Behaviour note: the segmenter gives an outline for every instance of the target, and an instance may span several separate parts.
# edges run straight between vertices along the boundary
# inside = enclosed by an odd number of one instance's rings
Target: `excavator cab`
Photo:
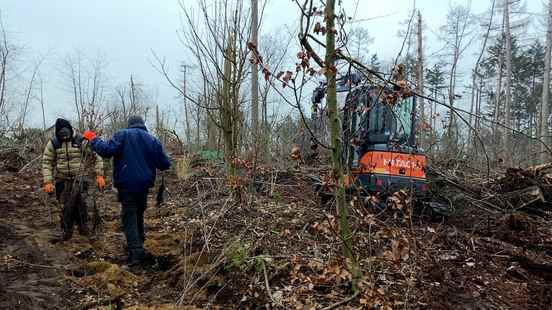
[[[416,143],[416,96],[406,96],[397,90],[397,86],[389,87],[363,85],[358,77],[353,74],[338,79],[337,91],[338,101],[342,114],[342,130],[344,146],[342,155],[347,167],[346,185],[370,193],[377,193],[388,194],[403,189],[412,189],[419,194],[428,190],[425,172],[426,156]],[[313,111],[318,111],[318,106],[325,97],[326,85],[322,83],[319,87],[314,90],[312,98]]]
[[[349,147],[344,148],[343,155],[349,169],[346,179],[349,185],[354,184],[358,187],[369,192],[390,193],[405,188],[423,192],[427,191],[427,185],[425,171],[426,157],[416,143],[415,127],[416,123],[416,96],[393,98],[396,100],[390,100],[396,93],[394,89],[371,86],[356,86],[349,91],[342,109],[343,117],[343,140]]]

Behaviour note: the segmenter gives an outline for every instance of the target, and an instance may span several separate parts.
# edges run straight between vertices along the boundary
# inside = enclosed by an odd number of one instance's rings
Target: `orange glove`
[[[96,179],[96,183],[98,187],[101,191],[103,191],[105,187],[105,180],[103,176],[97,176]]]
[[[54,192],[54,185],[52,183],[48,182],[49,183],[45,183],[43,189],[44,192],[50,194]]]
[[[83,138],[89,141],[91,141],[95,139],[96,137],[96,133],[94,131],[86,130],[83,134]]]

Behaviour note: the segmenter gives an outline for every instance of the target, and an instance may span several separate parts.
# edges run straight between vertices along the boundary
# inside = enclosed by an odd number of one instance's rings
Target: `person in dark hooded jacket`
[[[88,187],[87,170],[91,163],[95,163],[96,184],[101,191],[106,184],[103,175],[103,162],[101,158],[92,152],[90,148],[83,144],[83,137],[75,133],[69,121],[60,118],[56,120],[54,137],[46,144],[42,160],[42,169],[44,186],[43,190],[49,194],[56,193],[56,198],[63,206],[60,220],[63,233],[62,240],[68,240],[72,237],[74,224],[77,223],[80,235],[89,235],[89,230],[87,225],[88,217],[86,201]]]
[[[91,131],[86,131],[83,136],[90,141],[93,150],[104,158],[113,158],[113,182],[118,191],[118,198],[122,205],[121,219],[127,242],[129,265],[135,265],[142,262],[145,254],[143,245],[145,238],[143,215],[147,205],[147,196],[150,188],[154,185],[157,169],[162,171],[170,169],[170,161],[159,140],[150,134],[145,126],[144,121],[140,116],[131,116],[128,121],[128,128],[116,132],[111,139],[107,141],[97,138],[95,133]]]

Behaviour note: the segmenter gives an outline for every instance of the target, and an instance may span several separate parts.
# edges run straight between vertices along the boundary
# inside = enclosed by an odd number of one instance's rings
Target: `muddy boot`
[[[78,231],[79,229],[79,234],[82,236],[90,236],[90,232],[87,225],[80,225]]]
[[[71,239],[73,234],[73,230],[72,223],[69,223],[62,218],[61,223],[61,233],[59,238],[60,240],[58,241],[67,241]]]
[[[61,237],[62,241],[67,241],[71,239],[73,234],[73,230],[72,229],[70,230],[64,231],[63,230],[62,235]]]
[[[132,270],[136,270],[137,268],[141,267],[144,261],[144,259],[134,255],[130,255],[128,258],[127,264],[121,266],[122,269],[126,271]]]
[[[128,266],[132,267],[140,265],[144,262],[145,257],[145,253],[143,249],[134,249],[129,251],[128,262]]]
[[[55,244],[66,241],[70,240],[72,237],[72,233],[66,233],[62,231],[61,233],[57,234],[50,239],[49,241],[51,244]]]

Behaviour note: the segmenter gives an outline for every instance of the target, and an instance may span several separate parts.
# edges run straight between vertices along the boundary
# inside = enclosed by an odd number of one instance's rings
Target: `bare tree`
[[[347,42],[343,38],[347,36],[342,31],[345,23],[344,14],[337,13],[335,0],[327,0],[323,11],[315,8],[312,0],[305,0],[302,4],[297,0],[295,0],[302,13],[300,22],[299,39],[301,45],[304,50],[297,55],[300,60],[297,72],[303,72],[303,77],[299,83],[293,76],[293,72],[289,71],[278,75],[283,77],[284,85],[291,84],[294,91],[297,104],[296,107],[300,113],[305,127],[309,128],[304,119],[300,101],[302,89],[305,84],[305,74],[313,74],[314,69],[310,67],[310,59],[320,66],[322,71],[326,78],[326,112],[328,119],[330,131],[330,144],[332,175],[336,185],[335,200],[339,216],[340,237],[343,243],[343,254],[347,258],[349,267],[353,276],[352,285],[355,296],[358,292],[358,282],[361,276],[361,272],[353,252],[351,239],[352,234],[349,222],[349,211],[345,195],[345,180],[344,176],[345,166],[341,150],[349,148],[342,143],[341,120],[337,104],[337,60],[341,59],[351,63],[358,63],[358,61],[339,52]],[[320,57],[315,50],[313,44],[323,47],[325,51],[325,58]],[[323,43],[311,34],[311,30],[317,34],[325,34],[325,42]],[[316,22],[316,16],[323,16],[324,27],[320,22]],[[316,139],[312,131],[308,129],[312,139]]]
[[[504,19],[503,17],[502,22],[500,37],[501,39],[498,41],[500,42],[498,59],[498,68],[496,86],[495,103],[493,115],[493,135],[496,137],[498,134],[498,125],[501,121],[500,117],[501,111],[502,78],[504,74],[504,51],[503,44],[505,35],[504,34]]]
[[[417,62],[416,72],[417,82],[416,84],[418,93],[423,94],[424,92],[424,70],[423,47],[422,19],[421,11],[418,11],[417,34]],[[420,112],[420,119],[422,124],[426,125],[426,118],[424,102],[423,98],[418,98],[418,109]],[[422,133],[422,143],[425,143],[424,130]]]
[[[42,118],[43,131],[46,132],[46,119],[45,112],[44,93],[44,82],[42,78],[40,78],[40,94],[39,101],[41,106]]]
[[[251,111],[252,133],[253,143],[255,150],[255,157],[257,153],[259,130],[259,113],[258,108],[259,102],[258,93],[259,95],[258,76],[258,63],[255,61],[251,61]],[[251,36],[250,43],[258,48],[258,0],[251,0]]]
[[[269,161],[270,152],[273,141],[272,137],[274,128],[278,119],[280,110],[279,108],[280,96],[272,87],[276,79],[275,75],[270,75],[262,81],[260,89],[262,138],[260,142],[262,144],[260,156],[264,156],[265,161]],[[268,34],[261,38],[262,42],[260,46],[260,52],[263,57],[263,64],[276,72],[281,71],[283,66],[287,64],[285,62],[289,55],[288,54],[292,41],[296,36],[292,34],[286,35],[282,33]],[[287,155],[291,149],[291,145],[287,144],[285,148],[278,150]]]
[[[208,124],[217,126],[220,130],[224,140],[225,160],[231,176],[234,169],[233,164],[235,157],[239,156],[240,149],[244,141],[242,136],[244,119],[242,110],[244,99],[240,91],[247,75],[248,47],[250,26],[241,1],[225,0],[219,0],[207,3],[207,0],[199,0],[196,11],[186,7],[184,0],[180,2],[184,18],[180,37],[181,41],[193,58],[204,81],[200,88],[204,90],[204,96],[196,96],[189,91],[184,92],[182,88],[173,81],[169,74],[166,61],[153,54],[157,62],[157,69],[166,79],[168,83],[190,102],[202,108],[206,113],[209,120]],[[204,98],[209,102],[203,103],[197,98]]]
[[[359,61],[364,63],[368,63],[368,47],[372,44],[374,39],[370,35],[368,31],[365,27],[357,26],[351,29],[348,34],[349,43],[349,49],[352,55]]]
[[[505,126],[512,128],[511,115],[511,90],[512,68],[512,41],[510,23],[510,0],[504,0],[504,6],[505,52],[506,71],[505,72]],[[512,150],[511,139],[511,131],[505,129],[504,136],[504,140],[505,160],[507,164],[512,165],[513,163],[513,154],[508,150]]]
[[[113,101],[117,103],[109,104],[107,108],[105,117],[109,120],[109,125],[107,129],[112,132],[125,127],[128,119],[132,115],[140,115],[146,118],[149,110],[151,101],[142,84],[142,83],[136,81],[133,75],[131,75],[128,82],[128,88],[124,85],[115,89]]]
[[[542,99],[541,103],[540,122],[540,133],[541,137],[546,144],[551,144],[549,124],[548,118],[549,120],[550,108],[549,104],[550,82],[551,59],[552,43],[552,0],[548,2],[547,14],[546,46],[545,53],[545,64],[543,82]],[[549,156],[546,151],[544,144],[541,144],[540,149],[542,162],[546,161]]]
[[[191,143],[191,133],[189,116],[188,105],[186,97],[187,87],[187,80],[188,74],[187,70],[190,66],[182,63],[183,82],[182,80],[182,90],[184,93],[183,97],[182,95],[183,101],[183,106],[184,118],[183,123],[184,121],[185,129],[186,142],[189,146]]]
[[[73,103],[77,113],[78,123],[78,127],[81,131],[86,128],[97,129],[104,116],[106,81],[104,73],[106,63],[103,57],[99,56],[94,61],[89,61],[83,58],[82,54],[78,52],[73,55],[66,57],[65,62],[67,76],[70,86],[70,91],[73,96]]]
[[[494,15],[495,11],[496,0],[492,0],[489,19],[486,31],[484,36],[482,45],[481,50],[477,59],[472,73],[471,94],[471,100],[470,113],[476,114],[475,115],[475,125],[473,120],[472,114],[469,115],[469,125],[473,127],[473,131],[470,129],[468,133],[468,137],[467,141],[468,147],[472,147],[474,144],[473,136],[479,134],[479,129],[480,103],[480,96],[481,92],[478,87],[478,79],[482,81],[483,76],[479,73],[481,61],[486,49],[489,36],[492,28]]]
[[[8,63],[10,56],[11,58],[12,47],[8,40],[7,34],[0,15],[0,112],[2,112],[4,108],[5,104],[6,92],[6,79]]]
[[[32,72],[27,88],[25,92],[25,96],[24,101],[22,106],[23,106],[19,119],[18,130],[21,135],[23,134],[26,119],[30,102],[31,101],[34,87],[34,83],[36,78],[39,73],[39,69],[45,58],[46,57],[41,57],[35,65]],[[41,92],[42,90],[42,84],[41,86]]]
[[[324,14],[326,22],[326,46],[325,65],[324,69],[327,83],[327,104],[330,129],[332,168],[333,174],[337,181],[336,198],[336,204],[339,212],[340,220],[341,237],[344,242],[343,250],[346,257],[353,263],[355,260],[352,250],[352,244],[350,240],[351,231],[348,221],[348,209],[346,204],[344,178],[343,172],[344,168],[342,156],[341,133],[341,122],[338,112],[336,90],[336,70],[335,65],[336,61],[335,48],[335,32],[332,30],[335,29],[335,0],[328,0]],[[357,283],[353,282],[354,289],[357,290]]]
[[[457,98],[456,91],[458,72],[458,65],[461,58],[475,37],[472,34],[472,18],[469,5],[465,6],[457,4],[454,4],[448,11],[446,24],[441,28],[445,42],[445,48],[450,51],[451,58],[449,74],[448,93],[449,117],[446,135],[446,141],[447,149],[452,154],[456,153],[456,149],[458,141],[458,131],[455,114],[453,110]]]

